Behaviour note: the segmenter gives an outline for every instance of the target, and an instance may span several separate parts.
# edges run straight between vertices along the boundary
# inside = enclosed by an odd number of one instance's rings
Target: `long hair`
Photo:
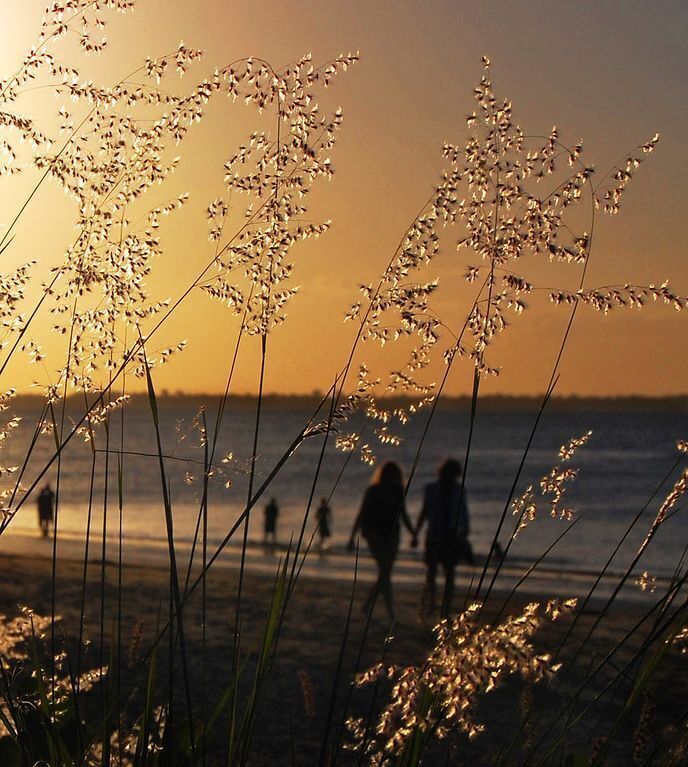
[[[371,484],[375,485],[379,485],[387,487],[403,487],[403,477],[401,469],[397,463],[393,461],[387,461],[378,468],[373,477]]]

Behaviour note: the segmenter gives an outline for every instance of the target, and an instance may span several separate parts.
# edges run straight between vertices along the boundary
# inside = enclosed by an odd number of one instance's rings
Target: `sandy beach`
[[[298,578],[286,610],[270,673],[259,702],[256,727],[249,757],[249,765],[317,765],[329,713],[333,684],[336,688],[329,740],[341,733],[342,711],[350,693],[349,713],[364,715],[371,703],[371,689],[350,689],[355,674],[384,658],[388,663],[404,665],[421,663],[433,644],[432,623],[419,617],[421,585],[404,577],[395,582],[397,621],[391,630],[382,605],[378,605],[369,625],[359,607],[368,586],[369,563],[364,564],[354,597],[348,636],[343,644],[353,589],[352,579],[319,577],[309,570]],[[127,565],[119,572],[112,563],[89,562],[86,583],[86,633],[95,648],[99,643],[101,597],[105,605],[104,628],[106,645],[121,630],[123,665],[120,682],[130,705],[141,698],[143,681],[136,665],[155,637],[157,623],[166,619],[169,601],[168,570],[161,565]],[[580,617],[560,656],[564,666],[559,679],[535,689],[535,702],[549,711],[549,716],[577,690],[582,675],[620,643],[611,664],[602,668],[580,697],[575,712],[592,707],[567,741],[567,749],[586,751],[616,720],[619,689],[604,690],[612,670],[620,668],[640,646],[639,635],[623,642],[625,632],[639,621],[654,601],[650,595],[643,604],[627,602],[617,604],[571,667],[567,667],[567,658],[574,658],[579,641],[599,615],[599,601],[590,603]],[[231,681],[239,569],[227,566],[213,569],[207,580],[205,654],[202,639],[200,586],[184,608],[191,694],[196,706],[210,712]],[[474,715],[486,731],[470,742],[463,736],[437,748],[428,764],[492,764],[506,743],[517,736],[523,720],[523,683],[514,678],[482,699]],[[34,545],[32,554],[0,553],[0,612],[15,615],[18,605],[28,605],[41,614],[50,614],[52,567],[47,551],[41,556]],[[239,693],[247,695],[261,648],[280,556],[273,557],[271,576],[266,567],[246,571],[240,610],[241,655],[245,662]],[[683,658],[673,653],[664,659],[658,679],[671,679],[671,685],[653,685],[657,699],[655,735],[661,739],[685,705],[686,688]],[[59,634],[73,639],[78,629],[84,564],[63,557],[56,564],[56,611],[61,617]],[[639,702],[622,721],[607,764],[630,764]],[[556,650],[573,618],[567,617],[547,625],[537,634],[537,650]],[[225,716],[220,716],[209,747],[208,764],[219,764],[226,739]],[[481,620],[490,622],[504,605],[505,591],[493,591]],[[545,719],[538,716],[519,740],[526,745],[542,735]],[[510,602],[503,615],[516,614],[533,595],[519,593]],[[337,764],[356,764],[358,757],[344,751]],[[464,599],[466,578],[462,575],[459,599]],[[383,699],[389,691],[384,683],[376,693]],[[166,654],[166,638],[160,644],[161,657]]]

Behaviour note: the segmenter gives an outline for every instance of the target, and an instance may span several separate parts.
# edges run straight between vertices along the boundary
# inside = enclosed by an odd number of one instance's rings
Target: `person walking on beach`
[[[371,589],[363,607],[365,613],[372,611],[378,593],[382,594],[391,619],[394,620],[394,615],[391,580],[392,568],[398,552],[401,521],[415,540],[414,530],[405,508],[404,498],[405,492],[401,469],[395,462],[390,461],[381,466],[365,493],[361,508],[354,524],[348,545],[349,551],[354,549],[356,535],[359,530],[366,541],[378,567],[378,579]]]
[[[274,498],[272,498],[268,505],[265,507],[264,514],[264,543],[275,545],[277,542],[276,530],[277,518],[279,514],[279,509]]]
[[[465,490],[459,481],[462,475],[462,464],[456,459],[448,458],[439,467],[437,480],[425,486],[423,506],[415,530],[416,538],[426,520],[427,524],[424,559],[427,569],[424,596],[424,607],[429,615],[434,611],[436,596],[436,578],[438,565],[442,566],[445,577],[445,585],[442,603],[441,615],[446,616],[451,609],[454,590],[454,572],[456,564],[462,559],[475,566],[472,548],[468,539],[469,529],[469,518]]]
[[[321,550],[325,549],[327,547],[331,533],[330,521],[331,515],[331,510],[327,502],[327,499],[323,497],[316,512],[317,520],[317,528],[320,540],[319,546]]]
[[[37,499],[38,516],[39,520],[39,526],[43,537],[47,537],[49,533],[49,529],[53,522],[54,514],[54,503],[55,495],[48,482],[40,492]]]

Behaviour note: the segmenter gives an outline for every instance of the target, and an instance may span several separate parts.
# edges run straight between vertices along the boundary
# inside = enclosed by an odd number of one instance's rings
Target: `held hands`
[[[418,538],[417,533],[413,532],[412,535],[410,545],[412,549],[416,549],[418,546]],[[355,540],[352,536],[348,542],[346,547],[348,552],[353,552],[356,547]]]

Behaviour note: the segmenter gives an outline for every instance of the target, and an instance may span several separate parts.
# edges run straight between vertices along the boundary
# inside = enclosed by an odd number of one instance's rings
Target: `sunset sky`
[[[338,76],[321,101],[326,110],[342,105],[345,124],[332,154],[335,179],[316,184],[309,202],[313,217],[334,222],[328,235],[294,248],[294,282],[302,288],[289,305],[287,323],[270,333],[266,390],[296,394],[326,388],[346,361],[356,328],[341,322],[361,283],[376,282],[405,230],[432,191],[444,167],[440,153],[445,140],[462,146],[467,136],[465,117],[473,110],[472,89],[482,74],[481,55],[491,57],[494,90],[513,101],[515,118],[528,134],[547,134],[555,123],[565,144],[583,139],[585,160],[602,173],[659,131],[661,142],[634,179],[617,218],[599,217],[586,283],[589,287],[628,283],[644,285],[670,279],[674,291],[688,296],[688,251],[685,234],[688,166],[687,138],[688,5],[680,1],[556,2],[497,2],[356,0],[242,3],[217,0],[138,0],[135,12],[114,18],[106,31],[112,47],[99,58],[80,66],[98,81],[113,83],[146,58],[174,49],[180,40],[206,53],[188,76],[189,85],[225,63],[254,54],[280,68],[310,50],[316,63],[359,49],[362,60],[351,70]],[[579,312],[562,369],[559,395],[684,394],[688,392],[687,315],[661,305],[641,311],[616,311],[606,318],[585,308]],[[251,130],[270,127],[253,108],[219,98],[179,151],[183,162],[163,193],[167,198],[189,190],[190,203],[160,228],[164,254],[149,283],[153,296],[177,298],[212,255],[213,245],[207,241],[204,211],[209,202],[223,193],[223,164]],[[156,384],[171,391],[222,392],[239,323],[226,308],[199,292],[188,297],[160,335],[160,347],[186,337],[188,350],[156,373]],[[548,303],[544,292],[491,349],[490,363],[502,367],[502,376],[485,384],[488,393],[532,394],[544,391],[569,313]],[[3,271],[36,257],[36,286],[59,261],[69,239],[70,202],[53,187],[42,190],[27,210],[10,249],[3,254]],[[35,38],[44,2],[1,0],[0,75],[6,75]],[[454,246],[463,233],[460,224],[445,231],[436,270],[440,277],[439,306],[452,325],[458,323],[470,294],[461,279],[465,265],[476,260]],[[33,380],[44,383],[60,362],[51,360],[50,316],[40,317],[31,334],[48,352],[44,367],[15,365],[3,386],[27,390]],[[580,271],[574,266],[526,263],[522,270],[541,287],[576,287]],[[259,339],[245,338],[233,389],[237,393],[256,391]],[[0,226],[5,228],[23,202],[30,179],[0,181]],[[456,395],[470,392],[471,368],[464,362],[453,371],[446,391]],[[383,376],[388,359],[366,344],[361,352],[374,374]],[[439,362],[426,376],[437,381],[443,370]]]

